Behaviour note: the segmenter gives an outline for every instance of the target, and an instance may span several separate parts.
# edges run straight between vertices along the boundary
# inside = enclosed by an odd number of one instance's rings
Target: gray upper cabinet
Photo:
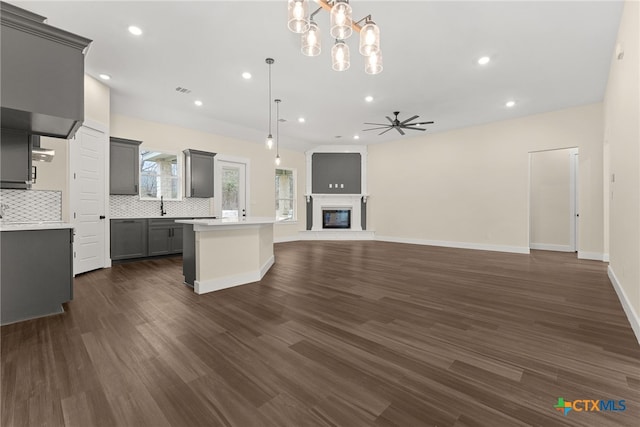
[[[312,192],[318,194],[361,194],[361,157],[360,153],[314,153],[312,156]]]
[[[39,137],[27,134],[26,132],[6,129],[2,129],[0,137],[0,162],[1,188],[24,189],[29,189],[32,178],[31,173],[32,160],[31,155],[32,144],[34,139]]]
[[[119,195],[138,195],[139,175],[139,147],[141,141],[112,137],[110,139],[110,194]]]
[[[185,158],[185,197],[210,198],[214,196],[214,158],[216,153],[188,149],[184,150]]]
[[[84,53],[91,40],[51,26],[45,23],[46,18],[1,1],[0,67],[1,90],[1,128],[19,129],[34,134],[66,138],[71,138],[84,121]]]

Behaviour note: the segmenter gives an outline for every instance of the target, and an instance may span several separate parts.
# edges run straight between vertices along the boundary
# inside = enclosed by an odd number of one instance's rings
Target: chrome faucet
[[[164,209],[163,196],[161,196],[160,203],[160,211],[161,216],[162,216],[166,215],[166,211]]]

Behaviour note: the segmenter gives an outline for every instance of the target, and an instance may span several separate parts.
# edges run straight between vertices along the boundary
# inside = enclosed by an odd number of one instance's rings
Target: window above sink
[[[157,150],[145,149],[140,148],[140,190],[139,195],[141,200],[160,200],[161,196],[165,200],[182,200],[182,157],[174,153]]]

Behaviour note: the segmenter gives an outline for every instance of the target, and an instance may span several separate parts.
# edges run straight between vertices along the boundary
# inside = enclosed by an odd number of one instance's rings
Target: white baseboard
[[[256,282],[261,280],[275,262],[275,257],[272,255],[262,267],[258,270],[219,278],[200,281],[194,281],[194,292],[197,294],[202,294],[232,287],[245,284]]]
[[[609,278],[616,292],[631,326],[639,343],[640,343],[640,318],[635,310],[622,286],[621,285],[610,264],[607,270]]]
[[[290,242],[299,241],[301,240],[299,236],[293,235],[295,236],[276,237],[274,239],[274,243],[283,243]]]
[[[606,254],[603,254],[603,262],[610,262],[609,254],[608,253],[604,253]]]
[[[415,244],[422,245],[456,248],[504,252],[526,254],[530,254],[530,250],[528,247],[524,247],[501,245],[484,244],[461,242],[440,241],[419,239],[384,236],[377,235],[375,240],[389,242]]]
[[[606,262],[607,260],[608,262],[608,254],[598,253],[594,252],[578,251],[578,259],[584,259],[601,261],[605,261],[605,254],[607,258]]]
[[[543,243],[530,243],[530,249],[539,250],[555,251],[564,252],[574,252],[574,250],[568,245],[545,244]]]

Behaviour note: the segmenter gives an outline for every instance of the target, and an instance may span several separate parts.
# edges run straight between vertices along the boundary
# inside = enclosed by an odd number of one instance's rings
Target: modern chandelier
[[[336,40],[331,50],[332,68],[337,71],[346,71],[350,66],[350,56],[349,47],[345,42],[352,34],[353,30],[360,32],[359,52],[366,58],[365,65],[365,72],[372,75],[379,74],[382,70],[382,56],[380,48],[380,32],[378,27],[369,15],[356,22],[352,18],[352,9],[348,0],[316,0],[320,7],[309,15],[308,0],[288,0],[288,27],[293,33],[302,34],[302,53],[307,56],[318,56],[321,51],[321,40],[319,27],[314,20],[315,15],[322,9],[330,11],[330,36]]]

